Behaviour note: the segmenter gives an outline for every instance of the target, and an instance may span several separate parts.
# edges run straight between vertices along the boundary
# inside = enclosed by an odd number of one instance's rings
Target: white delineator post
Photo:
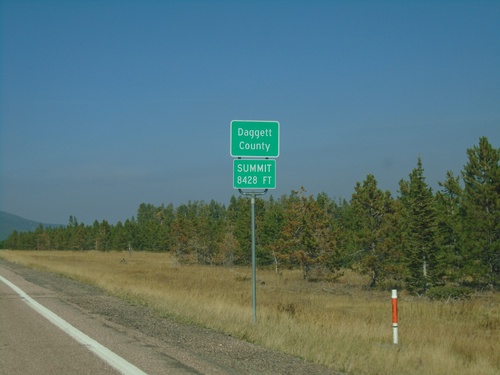
[[[393,344],[398,344],[398,317],[397,296],[397,290],[393,288],[392,293],[392,317],[393,337]]]

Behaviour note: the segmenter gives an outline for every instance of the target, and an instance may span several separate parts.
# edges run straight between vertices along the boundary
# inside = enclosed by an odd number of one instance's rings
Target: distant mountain
[[[62,225],[56,224],[46,224],[23,218],[19,216],[4,212],[0,210],[0,241],[4,240],[15,230],[22,232],[33,231],[41,224],[45,227],[57,227]]]

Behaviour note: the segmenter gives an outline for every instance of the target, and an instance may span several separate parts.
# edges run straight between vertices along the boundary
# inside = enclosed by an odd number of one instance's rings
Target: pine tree
[[[286,203],[284,214],[285,223],[283,227],[282,237],[277,250],[280,258],[286,261],[291,265],[299,265],[303,272],[304,279],[311,280],[317,276],[322,276],[326,272],[330,273],[329,277],[336,277],[334,273],[339,267],[339,258],[331,218],[326,211],[321,208],[312,196],[305,196],[305,190],[303,187],[300,192],[293,191]]]
[[[133,251],[134,249],[138,249],[139,247],[137,239],[137,235],[138,227],[134,217],[130,218],[132,219],[126,219],[124,225],[124,229],[126,237],[127,244],[127,248],[129,251]]]
[[[454,176],[453,172],[448,171],[446,181],[438,183],[442,189],[436,193],[437,223],[437,238],[439,249],[438,260],[438,264],[440,275],[443,281],[457,279],[463,275],[463,266],[464,264],[462,240],[462,218],[460,213],[462,202],[463,190],[460,185],[460,178]]]
[[[238,196],[238,198],[232,196],[227,210],[227,223],[226,231],[230,232],[234,238],[238,241],[239,246],[236,247],[234,257],[238,262],[238,264],[250,264],[251,260],[251,244],[252,240],[251,235],[251,208],[250,199],[246,197]],[[256,198],[256,205],[259,200]]]
[[[112,225],[110,226],[111,232],[109,248],[115,250],[124,250],[128,249],[128,244],[124,224],[119,220],[115,226]]]
[[[409,176],[409,181],[400,180],[400,190],[404,213],[405,235],[404,249],[408,272],[406,280],[406,285],[409,290],[414,293],[418,293],[426,291],[435,282],[436,276],[436,255],[437,251],[436,242],[436,214],[432,190],[425,181],[423,166],[419,156],[417,166]]]
[[[351,207],[355,218],[354,231],[354,242],[359,250],[355,253],[358,260],[356,269],[363,274],[370,275],[369,287],[374,287],[381,281],[389,279],[394,281],[401,278],[401,269],[399,249],[399,245],[392,239],[397,230],[397,224],[394,200],[388,191],[384,192],[377,187],[377,181],[373,175],[368,175],[363,184],[357,183],[351,201]]]
[[[280,201],[275,201],[271,195],[265,206],[265,211],[263,216],[262,223],[259,228],[259,237],[261,240],[261,246],[266,250],[266,254],[268,254],[271,262],[274,264],[275,272],[278,273],[279,267],[279,261],[276,244],[277,244],[281,237],[284,223],[284,211],[283,206]]]
[[[178,207],[177,206],[175,218],[171,225],[171,231],[172,249],[178,260],[182,263],[196,263],[196,256],[193,252],[191,241],[194,229],[189,216],[187,206],[183,204]]]
[[[172,203],[170,203],[166,206],[162,204],[158,209],[155,216],[158,223],[157,244],[158,250],[164,252],[168,251],[172,248],[171,233],[171,227],[173,222],[175,218],[175,210]]]
[[[467,150],[468,162],[464,167],[462,174],[464,182],[463,212],[464,218],[465,245],[467,250],[466,258],[468,267],[476,282],[499,285],[500,269],[500,168],[499,164],[500,156],[500,149],[496,149],[491,146],[486,137],[482,137],[479,141],[479,145]]]
[[[137,213],[137,222],[136,245],[138,250],[157,251],[158,247],[159,238],[158,234],[159,230],[159,220],[157,216],[158,208],[151,204],[140,203]]]

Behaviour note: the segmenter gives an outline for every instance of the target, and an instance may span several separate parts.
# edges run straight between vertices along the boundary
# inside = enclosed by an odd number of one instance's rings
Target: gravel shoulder
[[[155,347],[159,352],[177,359],[194,369],[201,374],[298,374],[341,374],[328,368],[309,363],[295,357],[272,351],[215,331],[182,323],[169,318],[160,316],[151,309],[119,299],[98,288],[58,275],[31,269],[0,259],[0,264],[21,276],[28,281],[54,291],[61,300],[74,306],[83,312],[118,330],[123,331]]]

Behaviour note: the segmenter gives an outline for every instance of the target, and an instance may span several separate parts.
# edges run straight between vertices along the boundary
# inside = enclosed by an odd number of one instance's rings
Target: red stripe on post
[[[393,342],[394,344],[398,344],[398,317],[397,296],[397,290],[393,288],[392,293],[392,317],[393,337]]]
[[[397,297],[398,296],[394,297],[394,293],[393,291],[392,304],[392,322],[393,324],[397,324],[398,322],[398,312],[397,301]]]

